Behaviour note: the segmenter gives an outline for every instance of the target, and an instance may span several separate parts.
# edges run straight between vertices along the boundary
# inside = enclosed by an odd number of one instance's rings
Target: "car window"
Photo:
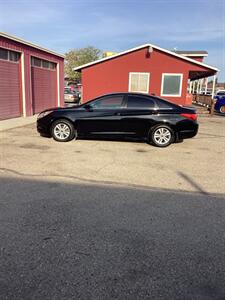
[[[135,108],[140,109],[145,108],[149,109],[150,108],[154,108],[155,105],[153,100],[149,97],[135,96],[128,96],[127,103],[127,108]]]
[[[92,102],[91,105],[94,108],[100,109],[105,108],[121,108],[122,106],[123,98],[124,97],[119,95],[117,96],[110,96],[98,99],[98,100]]]
[[[174,108],[175,105],[169,102],[162,99],[157,98],[155,101],[156,101],[156,104],[159,108],[170,109]]]
[[[225,95],[225,91],[223,92],[218,92],[217,95]]]

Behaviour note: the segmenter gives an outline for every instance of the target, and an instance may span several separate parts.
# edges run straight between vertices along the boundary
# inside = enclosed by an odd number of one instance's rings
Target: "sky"
[[[151,43],[170,50],[175,48],[179,50],[206,50],[209,54],[205,62],[220,69],[219,76],[219,81],[225,81],[225,0],[103,0],[0,0],[0,31],[11,34],[63,54],[74,48],[80,48],[88,46],[93,46],[103,51],[111,51],[120,52],[147,43]]]

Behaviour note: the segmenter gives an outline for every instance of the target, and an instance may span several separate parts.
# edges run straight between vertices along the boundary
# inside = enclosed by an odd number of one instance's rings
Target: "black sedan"
[[[160,98],[143,94],[135,93],[116,93],[102,96],[78,106],[74,107],[49,109],[39,114],[37,121],[37,130],[41,135],[53,137],[57,141],[62,142],[66,142],[79,137],[92,135],[96,136],[123,137],[134,137],[143,139],[152,144],[159,147],[165,147],[174,142],[193,137],[197,134],[198,130],[197,116],[195,110],[193,109],[177,105]]]

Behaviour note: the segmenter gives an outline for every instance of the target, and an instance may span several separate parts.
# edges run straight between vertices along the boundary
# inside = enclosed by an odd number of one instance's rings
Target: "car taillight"
[[[196,121],[197,119],[197,114],[185,113],[181,114],[181,116],[182,116],[189,119]]]

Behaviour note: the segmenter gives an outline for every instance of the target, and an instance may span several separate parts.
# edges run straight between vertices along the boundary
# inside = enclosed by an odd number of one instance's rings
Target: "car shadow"
[[[224,239],[225,217],[225,202],[222,195],[208,195],[201,193],[180,192],[172,190],[160,189],[85,182],[67,181],[63,177],[31,176],[23,176],[1,173],[0,187],[1,191],[0,207],[1,280],[0,299],[7,299],[164,299],[186,299],[224,299],[225,292],[224,279],[225,264],[224,257]]]

